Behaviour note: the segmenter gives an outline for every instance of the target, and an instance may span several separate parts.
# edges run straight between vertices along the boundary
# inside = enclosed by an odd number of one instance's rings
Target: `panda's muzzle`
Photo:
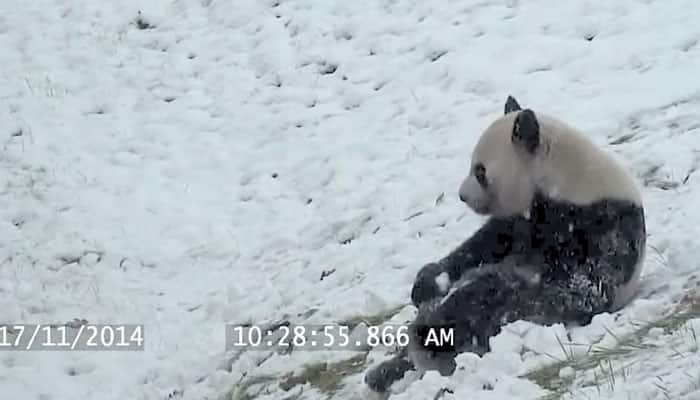
[[[488,215],[490,212],[489,202],[469,201],[466,196],[460,193],[459,197],[461,201],[465,203],[468,207],[476,213],[482,215]]]

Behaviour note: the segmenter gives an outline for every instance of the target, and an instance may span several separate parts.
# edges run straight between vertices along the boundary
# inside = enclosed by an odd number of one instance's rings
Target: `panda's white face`
[[[533,155],[520,146],[518,142],[512,140],[513,127],[517,113],[510,113],[496,120],[482,135],[474,150],[469,171],[459,190],[459,197],[473,210],[479,214],[500,217],[510,216],[527,212],[531,205],[536,185],[533,174]]]

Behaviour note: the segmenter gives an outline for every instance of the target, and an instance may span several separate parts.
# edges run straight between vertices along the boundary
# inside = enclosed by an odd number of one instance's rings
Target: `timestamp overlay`
[[[242,325],[226,324],[226,349],[266,350],[342,351],[365,351],[375,348],[395,349],[408,346],[413,338],[410,333],[408,325],[392,324],[387,324],[372,326],[361,325],[352,327],[345,325],[332,324],[298,325],[277,325],[269,328],[263,325]],[[454,343],[454,332],[452,328],[444,328],[436,327],[425,337],[426,343],[441,346],[449,346]]]
[[[34,324],[0,324],[0,351],[6,350],[15,351],[137,351],[144,350],[144,326],[139,324],[86,324],[76,325]]]

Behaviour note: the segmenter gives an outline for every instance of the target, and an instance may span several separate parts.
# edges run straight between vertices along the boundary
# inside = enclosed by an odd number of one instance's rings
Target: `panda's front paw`
[[[418,307],[425,302],[446,295],[451,283],[448,274],[440,264],[436,263],[429,263],[422,267],[415,279],[411,293],[411,299],[414,305]]]

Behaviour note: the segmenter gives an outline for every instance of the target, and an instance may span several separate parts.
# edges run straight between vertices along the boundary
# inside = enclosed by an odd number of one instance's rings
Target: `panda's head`
[[[535,195],[541,195],[548,199],[580,206],[588,205],[603,199],[617,199],[641,205],[641,197],[638,187],[632,178],[613,157],[594,144],[590,139],[562,121],[541,113],[537,114],[529,109],[522,109],[515,99],[509,96],[505,106],[505,112],[484,131],[473,152],[469,171],[459,190],[460,198],[478,214],[502,217],[526,214],[531,208]]]
[[[530,208],[536,188],[536,178],[533,173],[535,160],[541,150],[541,139],[538,118],[532,110],[521,108],[515,99],[509,96],[505,106],[505,115],[495,121],[484,131],[473,152],[469,173],[461,185],[459,192],[460,199],[478,214],[498,216],[502,217],[526,212]]]

